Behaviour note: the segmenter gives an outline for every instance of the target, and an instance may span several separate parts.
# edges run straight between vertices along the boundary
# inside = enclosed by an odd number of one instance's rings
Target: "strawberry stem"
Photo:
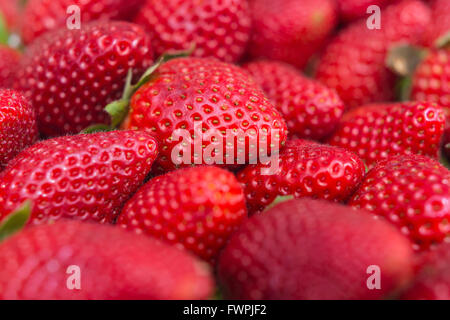
[[[31,201],[25,201],[21,206],[21,207],[9,215],[1,222],[0,227],[0,241],[1,241],[23,229],[23,228],[27,223],[31,215]]]

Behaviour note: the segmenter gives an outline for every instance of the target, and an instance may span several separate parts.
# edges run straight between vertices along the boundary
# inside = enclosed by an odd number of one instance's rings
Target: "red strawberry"
[[[0,14],[1,14],[8,29],[9,30],[14,30],[18,28],[20,23],[19,22],[21,19],[21,15],[20,0],[0,0]]]
[[[6,165],[12,159],[23,149],[34,143],[38,135],[35,111],[25,97],[23,97],[20,93],[10,90],[0,89],[0,172]]]
[[[450,49],[443,49],[441,50],[432,50],[427,56],[419,65],[413,74],[412,85],[411,99],[418,101],[426,101],[435,102],[447,109],[450,116]]]
[[[428,26],[426,37],[426,42],[430,47],[435,46],[442,46],[450,40],[450,2],[447,0],[435,0],[432,4],[432,18],[431,22]]]
[[[0,220],[16,209],[26,200],[32,200],[33,204],[32,218],[29,223],[38,224],[63,217],[70,217],[83,220],[93,220],[101,222],[113,222],[124,204],[143,182],[150,170],[153,161],[157,155],[157,144],[154,138],[146,132],[122,131],[86,135],[68,136],[52,139],[38,143],[27,149],[17,156],[14,160],[0,175]]]
[[[133,234],[115,227],[74,221],[60,221],[54,224],[37,226],[23,231],[0,244],[0,299],[16,299],[25,300],[56,299],[61,300],[72,299],[89,300],[118,299],[207,299],[213,292],[213,280],[207,267],[186,253],[150,238]],[[76,284],[76,275],[79,275],[80,289],[70,287]]]
[[[132,199],[128,201],[118,219],[118,224],[131,230],[160,238],[194,253],[213,264],[221,250],[225,245],[229,237],[241,224],[247,213],[244,194],[240,185],[232,173],[216,167],[210,167],[198,167],[181,169],[153,179],[140,189]]]
[[[450,268],[450,244],[442,244],[435,250],[426,253],[420,258],[419,267],[419,273],[411,287],[402,294],[401,298],[407,300],[450,300],[450,275],[448,271]]]
[[[385,66],[386,57],[389,49],[398,43],[405,42],[413,44],[420,44],[425,28],[430,20],[430,10],[422,1],[406,0],[397,4],[391,5],[381,13],[381,29],[368,29],[365,20],[358,21],[341,31],[325,50],[317,69],[316,78],[330,88],[334,88],[347,106],[354,107],[369,103],[389,101],[394,98],[395,76]]]
[[[247,0],[224,0],[220,1],[212,0],[147,0],[136,20],[136,22],[146,27],[152,39],[156,53],[160,55],[170,50],[188,49],[195,44],[194,57],[214,57],[227,62],[237,62],[244,53],[249,39],[251,22]]]
[[[370,169],[379,161],[397,155],[412,154],[421,154],[437,158],[441,139],[444,131],[445,115],[442,108],[433,103],[423,102],[407,102],[402,103],[364,106],[353,110],[345,114],[338,129],[329,140],[331,145],[338,146],[354,152],[364,160]]]
[[[278,163],[273,169],[269,169],[270,164],[250,165],[238,174],[238,179],[243,185],[250,214],[259,212],[269,205],[279,196],[311,197],[337,201],[343,201],[350,197],[364,176],[365,170],[362,161],[354,154],[342,149],[301,140],[288,141],[287,145],[277,159]],[[268,173],[262,171],[268,169]]]
[[[40,131],[45,134],[51,136],[78,132],[92,124],[108,122],[108,114],[103,111],[104,106],[110,102],[121,97],[128,70],[132,68],[136,76],[144,72],[152,63],[153,57],[149,38],[141,27],[133,24],[122,22],[97,22],[84,25],[81,30],[61,30],[49,33],[34,43],[26,52],[17,75],[18,81],[16,88],[23,90],[37,108]]]
[[[392,0],[337,0],[339,6],[340,12],[340,17],[343,21],[348,22],[364,17],[369,17],[371,13],[367,13],[367,10],[370,6],[375,5],[382,8],[389,4]]]
[[[443,151],[448,160],[450,160],[450,125],[446,130],[444,134],[443,143],[444,141],[443,147],[444,145],[444,149]]]
[[[71,6],[79,6],[81,17],[80,15],[82,25],[89,22],[96,20],[114,19],[115,20],[129,20],[134,18],[138,10],[145,0],[28,0],[23,15],[22,35],[25,43],[29,43],[45,32],[56,29],[61,29],[65,28],[67,22],[73,13],[67,13],[67,9]]]
[[[450,239],[450,171],[443,167],[438,162],[423,156],[412,155],[396,157],[381,162],[368,173],[360,187],[350,200],[349,204],[357,208],[362,208],[384,217],[399,228],[402,232],[411,239],[416,249],[427,249],[432,245]]]
[[[262,88],[272,102],[277,108],[286,121],[290,135],[298,138],[302,138],[318,140],[325,138],[331,134],[337,126],[345,108],[339,97],[334,91],[329,89],[317,82],[309,79],[300,74],[296,69],[284,63],[272,61],[258,61],[247,64],[243,67],[250,72],[256,81]]]
[[[253,21],[253,32],[249,48],[250,55],[254,58],[264,58],[283,61],[300,68],[304,67],[312,55],[318,51],[323,45],[335,27],[337,22],[337,15],[335,3],[331,0],[251,0],[250,4]]]
[[[246,72],[237,66],[206,58],[178,58],[162,65],[146,84],[139,88],[131,100],[131,107],[127,119],[121,126],[126,129],[146,130],[152,133],[160,144],[160,156],[157,160],[156,172],[163,172],[194,164],[223,164],[232,167],[250,162],[249,156],[242,149],[249,151],[254,142],[260,150],[265,138],[269,153],[275,143],[284,144],[286,137],[286,126],[283,119]],[[188,136],[175,137],[182,129]],[[240,144],[240,137],[246,140]],[[208,137],[209,133],[217,137]],[[227,138],[233,139],[232,144]],[[182,154],[184,159],[178,156]]]
[[[21,59],[21,53],[14,49],[4,45],[0,45],[0,88],[11,88],[13,84],[15,77],[17,65],[18,65]]]
[[[234,234],[220,259],[218,275],[227,297],[235,299],[376,299],[387,297],[410,280],[412,272],[412,251],[406,239],[386,222],[374,218],[364,212],[358,212],[342,205],[309,199],[286,201],[264,213],[251,218]],[[369,279],[374,272],[370,267],[378,267],[381,284],[381,289],[368,289],[374,282]]]

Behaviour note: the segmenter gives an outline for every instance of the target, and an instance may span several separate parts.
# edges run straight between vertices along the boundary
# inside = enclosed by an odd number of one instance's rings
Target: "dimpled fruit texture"
[[[336,7],[334,1],[326,0],[308,0],[304,1],[290,0],[252,0],[250,4],[252,14],[253,22],[252,36],[249,47],[249,53],[254,58],[264,58],[283,61],[300,68],[304,67],[312,55],[318,51],[325,43],[328,37],[336,25],[337,19]]]
[[[410,300],[450,300],[450,274],[448,271],[450,268],[450,244],[446,243],[441,245],[434,250],[424,253],[418,260],[419,272],[413,284],[401,295],[401,299]]]
[[[426,58],[421,63],[416,70],[413,76],[411,99],[418,101],[429,101],[438,103],[441,106],[446,108],[449,118],[450,116],[450,49],[443,49],[441,50],[432,50]]]
[[[435,244],[448,240],[450,236],[450,171],[436,161],[424,156],[411,155],[397,157],[381,162],[368,173],[360,187],[350,200],[349,204],[357,208],[361,208],[384,217],[399,228],[413,242],[416,249],[426,249]]]
[[[226,297],[233,299],[267,299],[271,300],[284,299],[377,299],[386,297],[410,280],[412,272],[412,250],[407,240],[386,222],[371,217],[368,213],[355,211],[348,207],[319,200],[303,199],[284,202],[264,213],[250,218],[232,237],[220,259],[218,272]],[[382,289],[374,290],[368,288],[374,284],[369,278],[378,268]]]
[[[64,217],[69,217],[82,220],[93,220],[101,222],[113,222],[124,204],[143,182],[150,170],[153,162],[157,155],[157,144],[154,138],[145,132],[123,131],[110,132],[87,135],[67,136],[47,140],[36,144],[20,153],[0,175],[0,220],[15,210],[26,200],[32,200],[33,208],[29,224],[38,224]]]
[[[128,20],[133,18],[139,8],[146,0],[28,0],[24,9],[21,33],[25,43],[30,43],[40,35],[51,30],[65,27],[66,25],[70,25],[77,21],[74,14],[79,12],[80,16],[80,21],[82,25],[95,20],[104,20],[108,19],[123,20]],[[72,6],[78,6],[79,11],[75,11]]]
[[[334,91],[327,88],[318,82],[305,77],[290,65],[274,61],[257,61],[245,65],[244,68],[249,71],[255,80],[262,88],[273,104],[283,116],[287,124],[289,135],[299,138],[318,140],[325,138],[331,134],[337,126],[344,112],[345,107],[339,97]]]
[[[229,166],[241,164],[240,159],[244,157],[242,164],[248,163],[249,154],[251,157],[250,142],[258,143],[259,150],[266,146],[269,152],[286,141],[286,125],[282,117],[268,100],[247,72],[239,67],[209,58],[179,58],[162,65],[155,77],[134,94],[128,119],[124,123],[122,127],[137,130],[149,130],[157,139],[160,146],[160,155],[155,166],[156,172],[165,172],[180,166],[189,166],[193,164],[217,164],[221,162]],[[250,138],[239,144],[239,137],[245,135]],[[210,143],[216,135],[215,144]],[[214,149],[217,145],[218,152],[206,148]],[[238,147],[244,145],[246,151]],[[203,152],[197,152],[203,146]],[[228,144],[234,138],[234,143]]]
[[[377,162],[397,155],[410,154],[422,154],[430,157],[437,158],[441,139],[444,131],[445,119],[444,109],[433,103],[423,102],[407,102],[402,103],[364,106],[353,110],[344,115],[340,125],[328,142],[332,145],[341,147],[354,152],[361,157],[369,168],[373,167]]]
[[[156,53],[160,55],[170,50],[190,49],[195,44],[194,57],[214,57],[227,62],[237,62],[244,53],[250,36],[250,28],[251,22],[247,0],[148,0],[135,21],[146,27],[151,37]]]
[[[8,162],[16,156],[23,149],[34,143],[37,138],[38,133],[37,128],[35,111],[25,97],[23,97],[20,93],[10,90],[6,90],[0,89],[0,171],[6,166]]]
[[[141,27],[133,24],[122,22],[95,22],[90,24],[84,24],[80,30],[72,30],[62,29],[48,33],[35,42],[27,50],[18,71],[16,87],[24,92],[32,101],[38,112],[39,129],[44,135],[52,136],[78,132],[93,124],[109,122],[109,116],[103,109],[108,103],[121,98],[128,70],[132,68],[135,76],[140,75],[151,65],[153,57],[149,38]]]
[[[21,53],[18,51],[5,45],[0,45],[0,88],[11,88],[13,84],[15,78],[17,65],[19,64],[21,57]]]
[[[160,238],[194,253],[200,257],[214,264],[218,255],[232,233],[236,231],[247,215],[244,196],[241,186],[232,173],[216,167],[198,167],[181,169],[152,179],[127,203],[118,219],[118,224],[126,228]]]
[[[150,299],[207,299],[212,293],[214,284],[208,268],[186,253],[159,242],[158,240],[130,233],[115,227],[76,221],[59,221],[54,224],[36,226],[25,230],[0,244],[0,299],[15,300],[28,300],[55,299],[59,300]]]
[[[328,87],[335,89],[347,107],[355,107],[374,102],[390,101],[394,98],[395,78],[394,74],[387,69],[385,65],[386,56],[390,48],[397,44],[405,42],[414,45],[418,45],[422,43],[424,31],[430,20],[431,13],[429,8],[422,1],[406,0],[397,4],[393,4],[381,12],[381,29],[368,29],[365,19],[354,23],[339,33],[330,43],[325,50],[322,56],[316,72],[316,78]]]
[[[431,22],[428,26],[426,37],[426,43],[430,46],[442,45],[441,41],[450,35],[450,21],[449,17],[450,13],[450,2],[447,0],[435,0],[432,4],[432,18]]]
[[[347,200],[353,193],[364,176],[365,171],[364,164],[356,155],[343,149],[302,140],[290,140],[282,151],[279,157],[274,157],[273,162],[268,164],[250,165],[237,174],[238,179],[243,186],[250,214],[262,211],[275,200],[277,196],[311,197],[337,201]]]

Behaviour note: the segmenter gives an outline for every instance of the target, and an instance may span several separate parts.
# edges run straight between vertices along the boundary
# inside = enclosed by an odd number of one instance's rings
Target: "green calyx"
[[[194,49],[192,48],[186,51],[180,51],[172,53],[164,54],[160,57],[158,59],[155,64],[145,71],[145,72],[141,77],[136,84],[132,84],[133,73],[132,69],[129,70],[127,76],[124,90],[121,98],[108,104],[104,109],[109,115],[111,119],[111,125],[101,124],[95,124],[83,130],[82,133],[92,133],[104,131],[112,131],[118,128],[128,115],[130,106],[131,97],[143,86],[153,79],[158,68],[165,63],[173,59],[191,55]]]
[[[11,214],[7,216],[4,220],[0,222],[0,241],[2,241],[23,229],[23,228],[28,222],[31,215],[31,201],[27,201],[22,204],[20,208],[19,208]]]
[[[264,213],[265,212],[271,209],[281,203],[284,202],[295,199],[296,198],[292,195],[287,195],[289,196],[277,196],[273,202],[264,209]]]
[[[9,32],[6,20],[3,14],[0,11],[0,44],[1,44],[7,45],[9,40],[10,32]]]
[[[450,47],[450,32],[448,32],[442,36],[436,40],[438,41],[435,42],[435,46],[440,49],[445,48],[446,48]]]

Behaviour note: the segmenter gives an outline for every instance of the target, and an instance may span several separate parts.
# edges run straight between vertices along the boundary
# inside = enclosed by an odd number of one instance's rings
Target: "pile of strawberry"
[[[450,1],[444,0],[73,0],[0,0],[0,79],[0,299],[210,299],[218,292],[225,299],[450,299],[450,172],[447,166],[450,159]],[[272,163],[250,156],[251,147],[262,153],[264,140]],[[371,4],[381,8],[380,27],[370,28],[367,18],[378,20],[376,11],[365,12]],[[22,44],[14,49],[6,32],[20,36]],[[212,131],[218,134],[196,145],[196,138]],[[77,5],[81,16],[68,16],[68,6]],[[79,18],[80,28],[69,28],[68,19]],[[189,139],[180,144],[176,133],[186,131]],[[72,286],[71,270],[80,270]],[[212,149],[213,159],[201,156]],[[239,137],[237,131],[249,133],[250,137]]]

